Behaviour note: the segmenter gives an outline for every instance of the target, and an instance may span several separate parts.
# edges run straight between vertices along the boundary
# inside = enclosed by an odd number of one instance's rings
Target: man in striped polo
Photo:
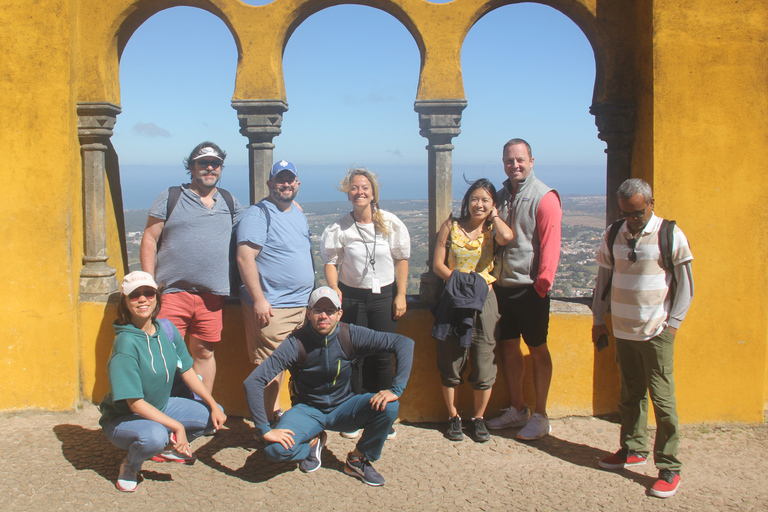
[[[672,373],[675,336],[687,312],[693,298],[693,282],[691,268],[692,255],[687,239],[681,230],[673,225],[668,226],[673,230],[667,257],[671,262],[670,268],[665,268],[662,247],[667,245],[659,238],[667,239],[662,228],[663,220],[653,214],[654,203],[651,187],[641,179],[628,179],[618,189],[618,200],[621,216],[625,219],[611,245],[608,230],[597,256],[599,269],[593,302],[593,343],[597,344],[601,337],[610,334],[603,318],[610,307],[621,386],[619,408],[621,418],[620,451],[599,461],[600,467],[613,470],[645,464],[647,456],[647,411],[649,390],[655,413],[657,428],[654,450],[654,459],[660,475],[650,490],[651,495],[662,498],[672,497],[679,487],[681,463],[677,456],[679,439],[674,382]]]

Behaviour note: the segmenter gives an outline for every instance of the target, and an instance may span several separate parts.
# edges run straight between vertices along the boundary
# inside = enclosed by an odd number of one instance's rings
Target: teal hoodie
[[[111,391],[105,396],[100,405],[102,416],[99,422],[102,427],[112,418],[132,413],[125,399],[143,399],[162,412],[166,407],[177,368],[183,373],[192,367],[193,361],[181,336],[174,326],[175,340],[171,342],[158,322],[154,321],[155,334],[151,336],[132,325],[113,325],[116,336],[107,366]]]

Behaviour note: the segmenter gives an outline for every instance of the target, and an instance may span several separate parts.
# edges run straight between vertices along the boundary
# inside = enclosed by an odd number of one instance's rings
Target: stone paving
[[[124,452],[109,444],[97,424],[99,413],[90,403],[72,413],[29,412],[0,414],[0,511],[55,510],[94,510],[191,511],[234,510],[305,511],[356,510],[440,511],[447,510],[518,510],[529,511],[638,510],[733,511],[768,510],[768,432],[767,426],[685,426],[681,442],[681,457],[685,465],[680,491],[672,499],[662,500],[646,496],[657,472],[651,463],[616,473],[597,469],[597,461],[617,449],[618,425],[603,419],[573,417],[552,420],[552,435],[528,444],[514,439],[517,429],[495,431],[491,441],[480,445],[469,439],[455,443],[442,438],[442,424],[397,425],[397,438],[386,443],[382,459],[374,465],[387,479],[386,487],[372,488],[343,473],[343,460],[354,443],[330,432],[321,470],[303,475],[294,463],[270,463],[252,436],[252,423],[241,418],[229,418],[226,429],[214,437],[197,440],[193,445],[199,460],[194,466],[148,462],[144,464],[143,477],[136,493],[117,492],[114,483]]]

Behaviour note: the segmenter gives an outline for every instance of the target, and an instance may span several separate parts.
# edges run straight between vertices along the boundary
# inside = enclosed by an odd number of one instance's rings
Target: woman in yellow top
[[[471,185],[463,198],[459,218],[455,220],[452,215],[443,225],[439,233],[433,260],[433,271],[447,282],[454,271],[467,273],[476,272],[485,279],[489,289],[482,311],[476,314],[470,347],[462,347],[454,334],[450,334],[444,341],[437,340],[437,361],[441,376],[443,396],[449,413],[449,425],[445,435],[449,440],[458,441],[463,439],[461,419],[458,412],[456,387],[462,383],[462,375],[470,359],[471,370],[468,380],[474,389],[473,430],[475,441],[484,442],[490,439],[483,416],[490,398],[496,375],[496,366],[494,361],[495,333],[499,317],[495,294],[491,288],[495,278],[490,275],[494,262],[494,244],[505,245],[515,237],[512,230],[499,216],[496,207],[496,189],[488,179],[479,179]]]

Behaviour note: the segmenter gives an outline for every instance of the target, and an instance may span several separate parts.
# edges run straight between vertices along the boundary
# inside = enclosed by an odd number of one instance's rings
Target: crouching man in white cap
[[[414,341],[402,335],[374,331],[363,327],[339,323],[342,314],[341,303],[336,292],[328,287],[320,287],[310,294],[307,311],[307,321],[280,344],[277,348],[243,383],[253,421],[267,443],[266,453],[274,461],[300,461],[300,470],[311,473],[321,467],[321,453],[327,438],[326,430],[345,432],[364,429],[354,451],[349,453],[345,465],[345,472],[372,486],[384,486],[385,480],[370,464],[379,458],[390,428],[396,419],[399,408],[398,400],[406,387],[412,364]],[[375,393],[354,395],[350,383],[352,363],[356,358],[387,351],[396,355],[397,370],[391,388]],[[278,374],[290,369],[292,408],[283,415],[274,429],[270,427],[264,406],[264,389]]]

